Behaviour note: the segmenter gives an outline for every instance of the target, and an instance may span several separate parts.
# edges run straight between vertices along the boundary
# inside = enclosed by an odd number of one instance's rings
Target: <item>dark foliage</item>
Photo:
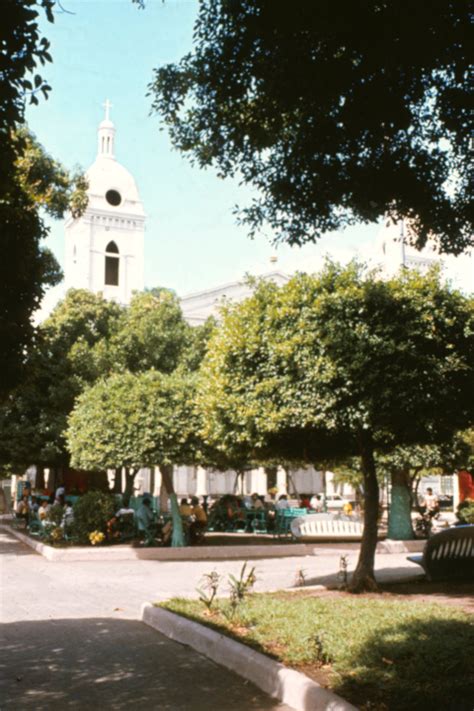
[[[274,229],[277,240],[298,244],[316,240],[321,234],[357,222],[372,222],[387,214],[392,220],[407,219],[410,236],[421,249],[430,235],[437,235],[442,252],[460,253],[472,243],[472,211],[469,182],[470,104],[468,80],[470,19],[468,0],[421,0],[412,4],[379,0],[301,2],[294,5],[282,0],[202,0],[194,34],[194,49],[177,64],[159,68],[150,87],[154,110],[162,116],[176,148],[188,153],[201,167],[214,165],[222,176],[236,175],[260,191],[260,197],[240,215],[253,234],[266,222]]]

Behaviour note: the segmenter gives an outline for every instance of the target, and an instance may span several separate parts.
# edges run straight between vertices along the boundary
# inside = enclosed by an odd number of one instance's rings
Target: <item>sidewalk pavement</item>
[[[289,709],[231,673],[189,649],[170,641],[138,621],[142,602],[163,600],[171,596],[194,597],[202,575],[214,569],[223,575],[239,573],[243,561],[166,562],[145,560],[107,562],[49,562],[3,530],[0,534],[2,594],[0,608],[3,630],[1,673],[3,677],[2,710],[30,708],[36,711],[83,708],[123,709],[127,708],[184,711],[255,711],[266,709]],[[256,561],[257,591],[293,588],[297,577],[302,570],[308,585],[336,583],[342,549],[322,550],[321,554],[297,558],[263,559]],[[422,572],[406,560],[406,554],[383,554],[376,557],[377,578],[381,581],[413,578]],[[356,565],[358,550],[348,551],[349,571]]]

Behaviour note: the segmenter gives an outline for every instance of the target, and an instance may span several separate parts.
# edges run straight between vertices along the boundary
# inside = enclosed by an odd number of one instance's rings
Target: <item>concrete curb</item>
[[[141,617],[142,621],[173,640],[189,646],[214,661],[250,681],[269,695],[278,699],[292,707],[297,711],[316,711],[320,709],[328,711],[356,711],[355,707],[333,693],[323,688],[303,674],[290,669],[278,662],[240,643],[204,626],[161,608],[156,607],[146,602],[142,607]]]
[[[0,523],[0,528],[9,532],[31,548],[51,561],[66,561],[71,562],[133,560],[137,559],[166,561],[251,559],[261,558],[305,556],[314,554],[314,546],[310,544],[279,544],[269,545],[203,546],[176,548],[134,548],[130,546],[84,547],[56,548],[36,540],[12,527]]]
[[[337,555],[347,552],[342,541],[337,549],[318,548],[315,543],[307,543],[256,545],[201,546],[177,548],[134,548],[130,546],[84,547],[56,548],[34,539],[11,526],[0,524],[0,528],[11,533],[17,538],[50,561],[84,562],[92,561],[156,560],[161,561],[234,560],[249,560],[263,558],[269,558]],[[403,553],[422,552],[426,541],[421,540],[407,541],[386,541],[378,542],[376,553]]]

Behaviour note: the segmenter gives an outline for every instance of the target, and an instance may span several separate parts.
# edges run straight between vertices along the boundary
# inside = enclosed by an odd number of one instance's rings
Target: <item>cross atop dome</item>
[[[110,118],[109,115],[109,111],[113,106],[109,100],[108,97],[102,106],[105,108],[105,119],[107,122]]]
[[[115,158],[114,152],[115,134],[115,128],[113,123],[110,119],[109,114],[112,105],[108,98],[102,105],[105,110],[105,116],[99,125],[98,132],[98,156],[113,159]]]

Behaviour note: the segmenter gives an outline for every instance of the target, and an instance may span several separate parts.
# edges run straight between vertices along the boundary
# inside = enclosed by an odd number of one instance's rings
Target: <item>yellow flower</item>
[[[105,538],[105,534],[99,531],[94,531],[89,534],[89,539],[92,545],[96,545],[97,543],[101,543]]]

